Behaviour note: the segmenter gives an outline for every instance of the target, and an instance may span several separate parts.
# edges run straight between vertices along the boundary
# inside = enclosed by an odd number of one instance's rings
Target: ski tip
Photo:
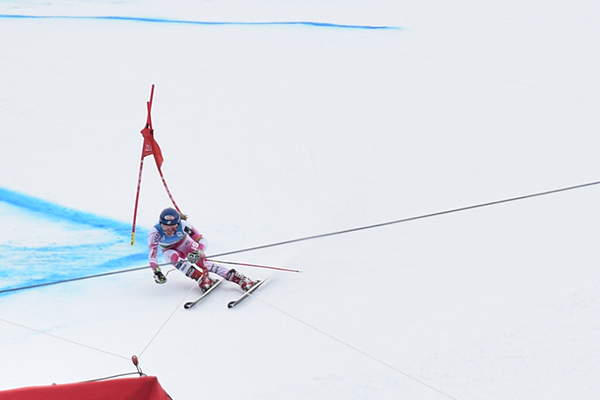
[[[194,304],[189,302],[184,304],[184,309],[188,309],[192,307],[193,305]]]
[[[233,302],[229,302],[227,305],[228,309],[230,309],[234,307],[235,306],[235,302],[231,301]]]

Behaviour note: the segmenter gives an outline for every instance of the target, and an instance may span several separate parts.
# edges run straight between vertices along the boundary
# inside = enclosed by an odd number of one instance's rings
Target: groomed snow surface
[[[600,5],[581,1],[385,1],[253,0],[161,2],[157,1],[0,1],[0,217],[0,290],[122,270],[135,271],[0,294],[0,390],[89,380],[135,371],[130,356],[137,355],[144,373],[156,376],[173,399],[488,399],[600,399],[599,185],[580,188],[250,251],[236,251],[300,238],[347,230],[599,181]],[[246,267],[238,269],[255,279],[269,277],[269,282],[239,307],[229,310],[225,305],[241,293],[235,285],[226,282],[194,309],[184,311],[182,304],[198,297],[199,289],[178,271],[170,272],[167,285],[156,285],[146,264],[145,235],[163,208],[171,205],[151,157],[145,159],[135,247],[129,243],[146,108],[152,83],[156,85],[152,112],[155,135],[165,159],[162,169],[175,201],[210,241],[209,255],[236,252],[220,259],[302,270],[298,273]]]

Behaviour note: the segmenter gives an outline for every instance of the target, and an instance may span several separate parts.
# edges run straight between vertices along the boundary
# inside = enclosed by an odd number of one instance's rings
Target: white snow
[[[600,116],[600,4],[584,1],[350,1],[300,0],[156,1],[0,1],[0,183],[1,249],[0,289],[144,266],[144,234],[170,202],[151,158],[145,158],[135,247],[128,244],[150,85],[156,84],[152,114],[156,138],[165,157],[163,172],[176,202],[210,241],[210,255],[407,218],[600,180]],[[181,307],[200,292],[182,273],[172,272],[166,285],[156,285],[148,269],[0,294],[0,389],[88,380],[136,370],[129,357],[136,354],[145,373],[156,376],[173,399],[514,399],[599,399],[600,359],[599,185],[365,230],[230,255],[222,259],[302,270],[301,274],[240,267],[248,276],[271,279],[252,299],[229,311],[225,304],[241,293],[227,282],[191,311]],[[241,25],[234,22],[311,22],[401,28],[378,30],[293,25]],[[83,18],[110,16],[233,24],[212,25]]]

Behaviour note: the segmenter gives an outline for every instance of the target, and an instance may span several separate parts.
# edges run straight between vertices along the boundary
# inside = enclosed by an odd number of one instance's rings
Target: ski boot
[[[234,268],[227,273],[226,280],[230,281],[239,285],[243,291],[247,291],[257,283],[244,275],[238,272]]]
[[[202,276],[198,281],[198,284],[200,288],[204,293],[210,289],[216,282],[216,281],[211,279],[207,274],[206,276]]]
[[[206,267],[199,265],[193,265],[190,261],[182,260],[177,263],[177,268],[190,278],[198,282],[200,289],[205,292],[212,287],[216,282],[210,278],[208,269]]]
[[[204,292],[208,291],[216,282],[216,281],[210,278],[208,268],[200,266],[195,266],[192,273],[191,278],[198,281],[198,284],[201,290]]]
[[[158,284],[162,284],[166,283],[167,279],[160,269],[161,268],[157,268],[153,270],[154,278],[155,282]]]

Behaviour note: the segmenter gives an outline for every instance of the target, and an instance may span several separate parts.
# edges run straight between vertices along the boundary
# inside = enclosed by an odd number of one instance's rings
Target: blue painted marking
[[[25,15],[0,14],[0,18],[25,19],[70,19],[93,20],[109,20],[152,23],[187,24],[200,25],[227,25],[250,26],[267,26],[274,25],[283,26],[298,25],[314,27],[329,28],[351,29],[372,30],[400,30],[403,28],[391,26],[379,26],[361,25],[339,24],[322,22],[300,21],[264,22],[245,22],[223,21],[203,21],[183,20],[159,18],[130,17],[124,16],[47,16]]]
[[[20,287],[45,284],[134,267],[140,267],[147,264],[147,252],[145,240],[130,246],[131,228],[129,224],[72,209],[0,187],[0,215],[4,223],[0,239],[0,291]],[[149,231],[137,228],[137,235],[145,239]]]

